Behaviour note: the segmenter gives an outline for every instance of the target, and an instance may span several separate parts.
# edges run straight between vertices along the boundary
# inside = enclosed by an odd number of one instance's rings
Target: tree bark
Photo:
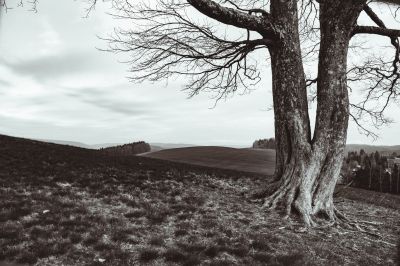
[[[312,140],[308,113],[307,96],[298,31],[297,1],[285,1],[273,0],[271,4],[271,15],[281,33],[280,43],[270,49],[271,56],[272,70],[276,144],[276,170],[275,174],[281,184],[274,193],[266,198],[264,206],[270,208],[275,208],[282,205],[288,217],[293,209],[299,213],[306,225],[315,225],[314,218],[322,214],[331,221],[336,221],[338,217],[333,202],[333,192],[340,173],[346,141],[349,113],[349,104],[346,80],[347,54],[350,38],[357,19],[362,9],[364,1],[347,1],[323,1],[320,6],[321,40],[320,49],[319,72],[317,88],[317,98],[318,102],[316,124]]]
[[[279,1],[272,1],[271,6],[271,13],[276,26],[283,29],[284,36],[281,36],[279,43],[270,49],[272,74],[273,86],[272,84],[275,122],[276,160],[275,176],[279,179],[283,175],[286,166],[290,161],[293,156],[293,153],[302,150],[295,146],[309,143],[311,136],[311,132],[308,114],[307,93],[306,88],[304,71],[302,61],[298,27],[297,10],[296,1],[288,1],[284,3],[279,3]]]

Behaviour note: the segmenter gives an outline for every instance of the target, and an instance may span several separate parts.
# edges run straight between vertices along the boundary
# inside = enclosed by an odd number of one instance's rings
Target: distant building
[[[388,163],[388,168],[393,169],[396,164],[399,168],[400,166],[400,158],[392,158],[394,159],[389,158],[387,159]]]
[[[362,169],[361,165],[357,164],[355,168],[352,169],[352,173],[355,174]]]

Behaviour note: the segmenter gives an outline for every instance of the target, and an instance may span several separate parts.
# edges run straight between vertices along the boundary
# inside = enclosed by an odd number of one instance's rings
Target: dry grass
[[[351,218],[368,221],[369,233],[335,227],[304,230],[297,220],[283,221],[278,214],[265,212],[247,196],[257,188],[262,187],[267,181],[265,177],[215,169],[194,167],[138,157],[106,158],[84,150],[0,137],[1,166],[0,171],[0,261],[5,260],[38,265],[266,265],[396,265],[397,248],[400,226],[400,212],[397,207],[377,201],[373,205],[365,199],[381,196],[377,193],[346,189],[336,201],[337,206]]]

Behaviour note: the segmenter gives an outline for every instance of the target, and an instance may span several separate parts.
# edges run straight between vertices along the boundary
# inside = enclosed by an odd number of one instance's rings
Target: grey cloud
[[[31,76],[39,81],[47,81],[55,78],[83,72],[97,70],[99,64],[91,53],[86,53],[83,51],[78,52],[66,53],[50,56],[46,56],[28,60],[11,61],[3,60],[0,61],[1,63],[9,68],[16,73],[19,74]]]
[[[0,78],[0,88],[4,86],[5,87],[12,85],[10,84],[12,83],[7,82],[9,81],[1,80]]]
[[[8,87],[12,84],[7,81],[3,80],[0,79],[0,95],[4,95],[5,93],[6,88],[4,87]]]
[[[144,116],[149,117],[154,115],[154,111],[150,103],[143,102],[137,101],[131,101],[119,99],[111,98],[107,91],[112,91],[116,88],[110,87],[108,88],[97,89],[89,88],[76,90],[75,92],[70,92],[66,93],[67,96],[79,99],[83,102],[90,104],[94,106],[127,116],[133,116],[137,117],[140,116]]]
[[[43,96],[39,97],[31,97],[27,99],[21,101],[20,105],[23,106],[29,105],[32,106],[43,106],[51,104],[53,102],[54,96]]]
[[[115,128],[105,129],[100,130],[95,127],[86,126],[83,131],[81,125],[75,126],[69,126],[67,127],[45,122],[14,118],[7,117],[0,114],[0,134],[4,134],[12,136],[16,136],[34,139],[55,139],[77,141],[88,143],[100,143],[105,140],[104,136],[109,136],[110,142],[120,142],[120,139],[114,137]]]
[[[116,101],[104,100],[105,101],[93,100],[85,100],[85,102],[95,105],[95,106],[103,108],[111,111],[125,115],[137,116],[140,115],[145,116],[149,116],[151,112],[145,105],[135,102],[137,103],[132,103]]]

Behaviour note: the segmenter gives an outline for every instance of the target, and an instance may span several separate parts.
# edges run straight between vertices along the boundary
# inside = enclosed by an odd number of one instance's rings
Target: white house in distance
[[[396,167],[400,167],[400,158],[389,158],[387,159],[388,161],[388,168],[393,169],[396,164],[398,166]]]

